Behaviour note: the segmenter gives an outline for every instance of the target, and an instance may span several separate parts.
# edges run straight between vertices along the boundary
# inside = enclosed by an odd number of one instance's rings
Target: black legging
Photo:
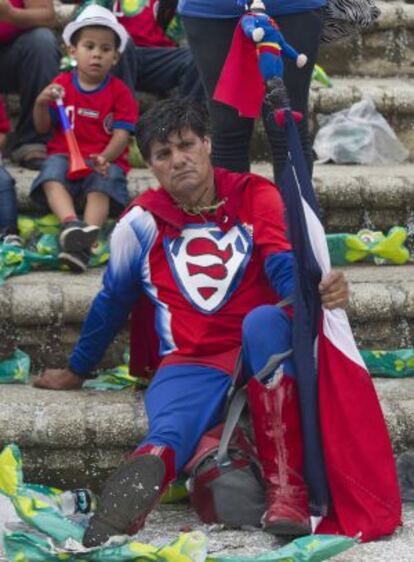
[[[229,106],[212,100],[213,93],[230,46],[238,19],[217,19],[182,17],[183,22],[194,59],[198,67],[208,93],[213,145],[212,156],[214,165],[241,172],[250,171],[249,149],[254,123],[253,119],[239,117],[237,111]],[[277,17],[277,21],[286,40],[299,52],[307,55],[308,61],[305,67],[298,69],[294,61],[285,58],[284,81],[288,91],[292,108],[303,113],[304,118],[299,124],[299,131],[304,152],[311,172],[313,159],[308,130],[308,99],[313,67],[316,61],[321,29],[321,21],[317,10],[315,11]],[[276,127],[269,107],[264,103],[262,115],[272,154],[275,182],[283,169],[287,154],[284,133]]]

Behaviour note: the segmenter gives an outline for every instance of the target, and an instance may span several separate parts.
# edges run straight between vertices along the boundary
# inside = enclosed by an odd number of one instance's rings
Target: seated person
[[[32,120],[32,110],[36,97],[58,72],[60,55],[57,39],[51,28],[55,25],[55,16],[52,0],[1,0],[0,5],[0,93],[8,94],[12,93],[19,94],[20,100],[20,115],[15,134],[15,140],[12,153],[12,158],[21,165],[30,169],[39,169],[42,162],[46,156],[46,145],[47,136],[36,131]]]
[[[91,247],[96,240],[100,228],[107,219],[112,201],[119,212],[128,202],[126,174],[129,169],[127,158],[129,137],[134,130],[137,119],[137,105],[130,91],[124,83],[110,74],[110,70],[117,61],[126,44],[127,34],[110,11],[98,5],[91,5],[81,12],[77,19],[66,26],[63,33],[63,38],[77,64],[76,70],[60,74],[41,93],[36,100],[34,111],[35,126],[40,133],[47,133],[53,126],[53,136],[47,145],[48,156],[31,188],[31,196],[34,201],[50,209],[60,220],[62,227],[59,240],[62,250],[59,256],[60,261],[76,273],[86,271],[90,255]],[[92,172],[85,179],[69,180],[67,176],[69,162],[67,145],[62,128],[57,122],[55,99],[62,97],[64,104],[82,155],[91,166]],[[83,222],[78,219],[76,201],[84,205]]]
[[[9,123],[3,102],[0,96],[0,241],[9,244],[21,246],[22,242],[18,235],[17,222],[17,203],[15,189],[15,182],[13,178],[6,169],[2,162],[2,151],[4,147],[6,139],[6,134],[10,131]]]
[[[115,75],[125,81],[132,91],[146,92],[158,95],[163,95],[177,87],[179,96],[187,96],[200,102],[204,101],[204,92],[196,65],[193,60],[190,50],[187,46],[179,46],[167,36],[163,28],[157,21],[157,10],[160,3],[156,0],[149,0],[148,5],[135,15],[129,17],[123,14],[120,1],[116,0],[114,4],[114,12],[121,24],[126,28],[131,38],[115,70]]]

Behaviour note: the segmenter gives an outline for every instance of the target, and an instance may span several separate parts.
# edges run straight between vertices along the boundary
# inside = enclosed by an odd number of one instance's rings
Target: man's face
[[[213,170],[210,160],[211,142],[209,137],[200,138],[190,129],[185,129],[178,133],[172,133],[165,143],[154,141],[151,145],[148,165],[160,183],[170,194],[177,201],[189,204],[197,202],[213,179]]]

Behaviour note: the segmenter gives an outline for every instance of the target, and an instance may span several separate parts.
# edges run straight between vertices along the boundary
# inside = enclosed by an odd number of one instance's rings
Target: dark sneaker
[[[59,238],[59,242],[63,252],[74,253],[80,252],[86,249],[90,249],[97,239],[100,230],[98,226],[91,225],[87,225],[81,221],[72,221],[63,225]]]
[[[77,273],[82,273],[86,271],[88,267],[88,264],[91,252],[89,248],[76,252],[63,252],[59,253],[58,257],[60,265],[66,265],[72,272]]]

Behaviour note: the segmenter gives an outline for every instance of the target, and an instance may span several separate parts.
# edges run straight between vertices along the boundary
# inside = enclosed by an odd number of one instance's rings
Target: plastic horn
[[[69,154],[69,168],[67,174],[67,178],[70,180],[75,180],[82,179],[94,171],[86,164],[80,150],[72,127],[66,114],[62,98],[58,97],[56,101],[60,121],[65,137]]]

